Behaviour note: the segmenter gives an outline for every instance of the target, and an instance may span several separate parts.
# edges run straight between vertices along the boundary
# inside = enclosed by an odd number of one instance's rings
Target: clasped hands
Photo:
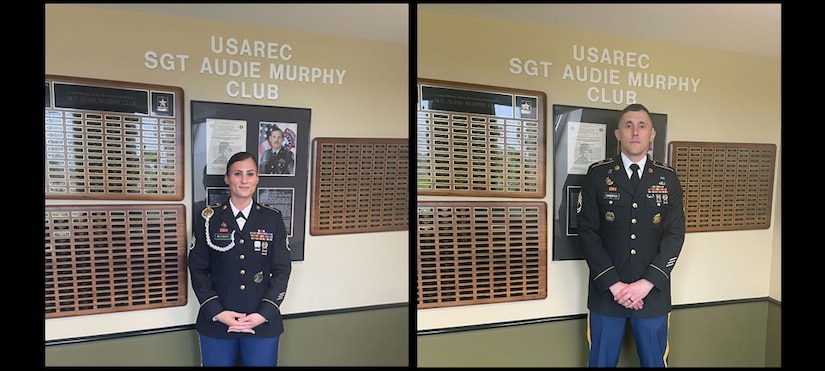
[[[215,316],[216,320],[228,326],[227,332],[238,332],[254,334],[255,333],[254,328],[267,321],[264,317],[258,313],[244,314],[229,310],[225,310]]]
[[[644,303],[643,299],[648,295],[653,286],[651,282],[645,279],[641,279],[629,284],[622,282],[618,282],[609,287],[613,297],[614,301],[626,308],[630,309],[639,310],[643,308]]]

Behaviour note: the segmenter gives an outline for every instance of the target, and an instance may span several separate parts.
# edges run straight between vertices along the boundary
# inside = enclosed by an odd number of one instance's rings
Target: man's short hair
[[[643,105],[638,103],[634,103],[627,106],[621,111],[622,115],[627,112],[632,111],[645,111],[649,115],[650,113],[648,109]]]
[[[619,116],[618,120],[617,125],[621,126],[621,118],[626,112],[635,111],[643,111],[647,113],[650,117],[650,113],[648,109],[643,105],[638,103],[634,103],[627,106],[622,110]],[[652,121],[652,117],[651,120]],[[652,122],[651,123],[652,126]]]

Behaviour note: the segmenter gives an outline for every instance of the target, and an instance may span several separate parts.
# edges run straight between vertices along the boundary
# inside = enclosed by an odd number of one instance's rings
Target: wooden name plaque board
[[[52,199],[182,200],[184,185],[182,120],[183,116],[183,93],[182,88],[92,79],[45,75],[45,198]]]
[[[53,318],[187,305],[186,257],[188,252],[186,241],[186,215],[183,205],[73,205],[69,206],[45,206],[45,318]]]
[[[409,141],[405,139],[381,138],[315,138],[313,142],[313,160],[311,225],[310,232],[314,235],[322,235],[409,230]]]
[[[686,231],[693,232],[765,229],[770,227],[776,152],[776,144],[763,144],[673,141],[668,145],[670,164],[677,172],[684,191]]]
[[[547,295],[547,231],[546,202],[514,202],[480,201],[476,202],[418,202],[417,207],[417,309],[544,299]]]
[[[545,197],[545,155],[545,126],[546,96],[543,92],[423,79],[418,79],[417,91],[418,95],[417,120],[415,133],[417,193],[421,195],[441,195],[540,198]]]

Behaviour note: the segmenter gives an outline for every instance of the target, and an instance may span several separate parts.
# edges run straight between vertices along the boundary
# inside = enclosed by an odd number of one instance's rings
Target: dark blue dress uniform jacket
[[[240,231],[227,199],[225,203],[208,206],[194,219],[193,236],[188,257],[188,265],[194,290],[200,305],[195,327],[200,334],[215,338],[235,338],[243,336],[272,337],[280,335],[284,330],[280,306],[285,297],[291,270],[291,258],[284,221],[279,211],[271,206],[254,202],[243,229]],[[227,333],[227,325],[211,319],[225,309],[247,314],[257,312],[269,321],[254,328],[256,334]]]
[[[589,168],[580,192],[578,207],[579,236],[589,270],[588,308],[592,311],[603,315],[625,317],[653,317],[668,314],[671,309],[671,274],[683,245],[685,233],[685,220],[682,187],[675,171],[667,165],[655,162],[648,157],[639,186],[634,190],[631,186],[620,155],[592,164]],[[643,310],[628,309],[615,302],[609,287],[619,281],[629,284],[643,278],[655,285],[644,301]]]

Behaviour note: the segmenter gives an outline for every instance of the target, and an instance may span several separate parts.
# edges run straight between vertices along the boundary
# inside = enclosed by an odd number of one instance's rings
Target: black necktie
[[[239,211],[237,215],[236,214],[236,219],[241,219],[239,218],[246,219],[245,215],[241,212]]]
[[[630,178],[631,184],[634,190],[638,187],[640,180],[638,173],[639,165],[634,163],[630,165],[631,172],[631,176]]]

